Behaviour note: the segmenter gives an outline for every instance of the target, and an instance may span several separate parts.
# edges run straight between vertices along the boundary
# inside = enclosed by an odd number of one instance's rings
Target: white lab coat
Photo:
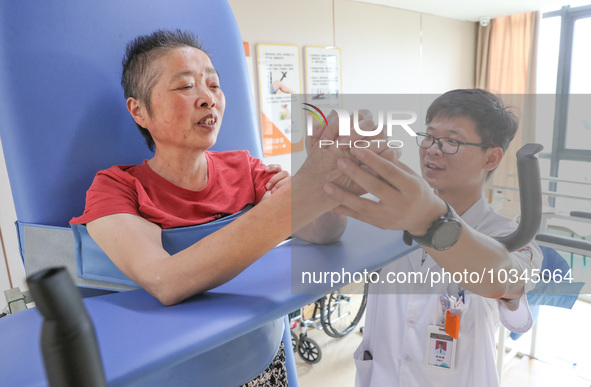
[[[520,299],[512,301],[511,311],[505,301],[487,298],[466,291],[455,357],[455,368],[451,370],[426,365],[427,329],[428,325],[440,325],[443,313],[440,302],[440,295],[458,288],[447,284],[425,284],[411,285],[398,283],[389,285],[386,279],[389,272],[421,272],[425,275],[430,272],[442,270],[432,258],[419,249],[383,268],[380,274],[380,283],[370,285],[370,295],[368,300],[363,340],[354,355],[357,369],[356,386],[384,387],[389,386],[412,387],[445,386],[476,386],[493,387],[499,385],[495,362],[496,358],[495,337],[500,322],[512,332],[525,332],[531,327],[533,322],[525,294],[536,285],[529,282]],[[467,224],[479,231],[490,236],[507,235],[515,229],[515,224],[509,219],[498,214],[481,198],[461,217]],[[512,253],[522,268],[540,268],[544,256],[535,243],[530,243],[529,247],[533,253],[518,252]],[[370,351],[373,360],[363,360],[364,351]]]

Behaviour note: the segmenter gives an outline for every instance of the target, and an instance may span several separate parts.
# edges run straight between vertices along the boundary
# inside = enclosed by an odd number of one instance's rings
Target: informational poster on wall
[[[342,93],[341,74],[341,56],[340,49],[336,47],[327,47],[305,46],[306,82],[306,92],[309,103],[320,106],[325,105],[332,106],[339,105],[340,97]]]
[[[300,151],[304,149],[303,128],[292,128],[291,117],[291,94],[301,94],[301,77],[299,51],[299,47],[295,45],[267,44],[257,44],[257,57],[263,149],[264,156],[271,156],[291,153]]]

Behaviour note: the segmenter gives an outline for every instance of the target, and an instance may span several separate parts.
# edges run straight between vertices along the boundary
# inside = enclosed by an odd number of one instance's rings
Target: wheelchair
[[[333,338],[343,337],[355,329],[362,317],[366,307],[369,284],[363,282],[357,283],[353,282],[318,299],[314,302],[289,314],[293,349],[306,363],[315,364],[321,360],[322,352],[318,343],[307,335],[308,328],[312,327],[322,330],[329,336]],[[299,327],[299,334],[295,332]]]

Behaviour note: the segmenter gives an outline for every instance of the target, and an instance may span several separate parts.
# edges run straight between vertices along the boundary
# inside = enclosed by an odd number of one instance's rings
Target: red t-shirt
[[[85,211],[82,216],[73,218],[69,223],[76,224],[84,224],[103,216],[120,213],[138,215],[158,225],[164,229],[202,224],[236,213],[249,204],[257,204],[266,192],[265,184],[275,173],[265,172],[265,166],[260,159],[250,156],[249,151],[229,151],[223,152],[205,151],[208,164],[208,183],[202,191],[194,191],[182,188],[165,179],[153,171],[145,161],[139,165],[130,165],[116,166],[98,172],[87,194]]]

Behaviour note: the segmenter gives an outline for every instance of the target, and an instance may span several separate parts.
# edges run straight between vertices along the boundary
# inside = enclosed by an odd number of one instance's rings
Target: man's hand
[[[398,160],[387,160],[372,152],[365,149],[354,149],[350,151],[359,161],[355,162],[347,158],[342,158],[337,161],[338,168],[364,191],[372,194],[377,197],[379,201],[359,197],[357,191],[349,192],[341,186],[331,183],[325,185],[325,191],[341,205],[333,211],[341,214],[353,217],[383,229],[407,230],[416,235],[424,235],[432,222],[438,217],[448,212],[444,201],[437,197],[426,181],[406,165]],[[361,162],[373,172],[359,166]]]

